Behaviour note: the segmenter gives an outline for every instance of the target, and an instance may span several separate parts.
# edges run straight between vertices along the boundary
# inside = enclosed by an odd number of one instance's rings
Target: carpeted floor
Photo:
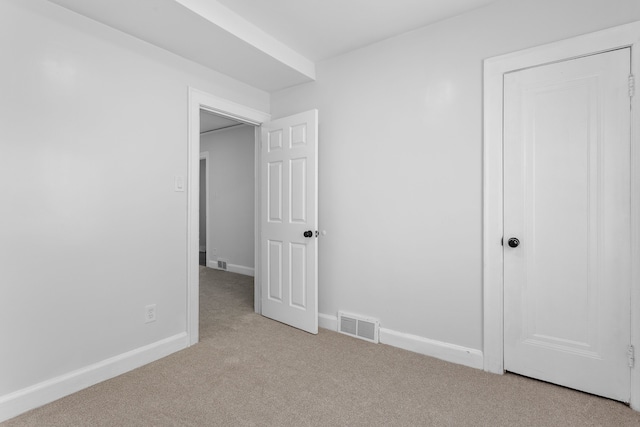
[[[253,313],[252,278],[201,267],[201,342],[197,345],[121,376],[97,385],[6,422],[6,427],[23,426],[417,426],[640,426],[640,414],[619,403],[514,375],[498,376],[380,344],[376,345],[325,330],[314,336],[275,322]]]

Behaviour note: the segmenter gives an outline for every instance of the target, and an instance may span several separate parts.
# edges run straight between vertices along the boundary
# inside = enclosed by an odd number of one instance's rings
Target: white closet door
[[[505,74],[504,205],[504,311],[505,315],[504,358],[506,370],[625,402],[630,398],[630,371],[627,353],[630,340],[630,100],[628,90],[628,77],[630,73],[630,49],[622,49],[600,54]]]

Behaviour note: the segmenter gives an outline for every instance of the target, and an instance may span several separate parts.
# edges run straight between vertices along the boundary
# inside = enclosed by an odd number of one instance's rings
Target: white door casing
[[[255,162],[256,166],[255,183],[256,194],[255,203],[255,311],[269,317],[317,334],[318,313],[317,288],[317,241],[315,233],[317,229],[317,121],[318,111],[314,110],[272,122],[269,114],[193,88],[189,88],[189,116],[187,232],[187,325],[188,345],[197,344],[199,337],[199,214],[198,203],[199,199],[200,125],[200,109],[256,126],[256,139]],[[292,272],[282,271],[290,277],[305,279],[294,281],[294,285],[304,283],[305,287],[294,290],[306,292],[301,299],[300,294],[289,293],[292,303],[290,308],[297,310],[296,315],[283,314],[277,308],[266,313],[262,303],[266,300],[263,296],[264,259],[266,255],[262,230],[264,213],[269,211],[261,204],[269,200],[263,197],[265,189],[262,180],[263,163],[264,159],[262,149],[270,130],[275,131],[277,125],[292,132],[283,136],[293,147],[286,152],[294,166],[292,179],[303,174],[305,183],[301,188],[299,180],[293,180],[293,186],[286,182],[282,182],[282,196],[295,201],[300,201],[300,194],[305,197],[304,202],[289,206],[293,214],[284,213],[295,220],[287,227],[287,232],[281,235],[283,229],[271,235],[273,241],[286,238],[291,244],[291,257],[295,260],[300,258],[300,253],[304,252],[306,263],[287,264]],[[304,240],[304,251],[297,236],[290,237],[288,233],[303,224],[314,233],[313,238]],[[306,206],[305,221],[300,221],[300,206]],[[293,192],[293,198],[288,195],[289,190]],[[300,173],[302,166],[306,174]]]
[[[190,87],[188,103],[189,107],[188,164],[187,214],[187,313],[186,325],[189,346],[197,343],[199,339],[199,210],[199,173],[200,151],[200,111],[204,110],[243,122],[257,127],[271,119],[269,114]],[[255,307],[256,312],[260,312],[261,291],[259,273],[260,263],[259,228],[260,224],[259,219],[260,200],[259,195],[260,184],[259,163],[259,149],[260,135],[257,129],[256,134],[256,163],[255,186],[256,191],[255,204],[255,267],[256,277],[254,277]]]
[[[627,352],[630,341],[630,102],[628,84],[630,69],[630,49],[626,48],[513,72],[504,76],[504,365],[506,370],[622,401],[629,402],[630,380]],[[520,239],[519,247],[510,247],[509,239],[513,236]]]
[[[261,198],[262,212],[261,226],[262,298],[262,315],[314,334],[318,332],[317,245],[317,109],[306,112],[264,123],[262,129],[261,166],[262,184]]]

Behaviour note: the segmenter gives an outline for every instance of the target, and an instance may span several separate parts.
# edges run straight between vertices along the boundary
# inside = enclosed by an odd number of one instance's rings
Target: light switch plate
[[[185,180],[183,176],[175,176],[175,191],[178,192],[184,192],[185,190]]]

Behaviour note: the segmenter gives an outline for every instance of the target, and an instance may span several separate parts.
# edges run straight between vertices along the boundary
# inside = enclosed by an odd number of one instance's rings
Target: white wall
[[[208,264],[212,266],[221,258],[227,260],[229,270],[239,273],[253,275],[254,263],[254,186],[254,176],[255,128],[248,125],[240,126],[202,134],[200,152],[209,152],[209,229],[207,237],[210,251],[207,255]]]
[[[186,245],[187,241],[186,192],[174,192],[174,175],[187,176],[188,85],[268,113],[269,95],[44,1],[0,0],[0,50],[3,60],[0,77],[0,421],[21,408],[17,402],[60,378],[108,359],[185,333],[186,327]],[[157,304],[157,322],[144,324],[143,311],[146,304]]]
[[[483,59],[640,19],[640,3],[636,0],[503,0],[466,14],[317,64],[317,81],[272,94],[272,116],[276,118],[312,108],[319,108],[320,227],[329,233],[319,241],[319,312],[332,316],[341,309],[379,318],[384,329],[414,335],[411,339],[433,340],[478,350],[482,350],[482,73]]]
[[[184,333],[186,317],[186,193],[173,192],[174,176],[187,174],[187,89],[189,85],[262,111],[269,111],[269,95],[41,0],[0,0],[0,51],[4,60],[0,72],[0,340],[0,420],[19,406],[11,404],[64,376]],[[481,349],[482,60],[492,56],[640,19],[640,3],[636,0],[504,0],[479,10],[318,64],[318,81],[274,94],[271,106],[274,118],[314,107],[320,109],[320,227],[329,231],[320,242],[320,311],[330,315],[341,309],[381,318],[382,327],[473,349]],[[157,303],[158,321],[143,324],[143,306]]]
[[[206,199],[207,188],[206,175],[207,163],[205,159],[200,159],[200,178],[199,187],[200,191],[199,204],[199,239],[200,251],[206,251],[207,233],[206,208]]]

